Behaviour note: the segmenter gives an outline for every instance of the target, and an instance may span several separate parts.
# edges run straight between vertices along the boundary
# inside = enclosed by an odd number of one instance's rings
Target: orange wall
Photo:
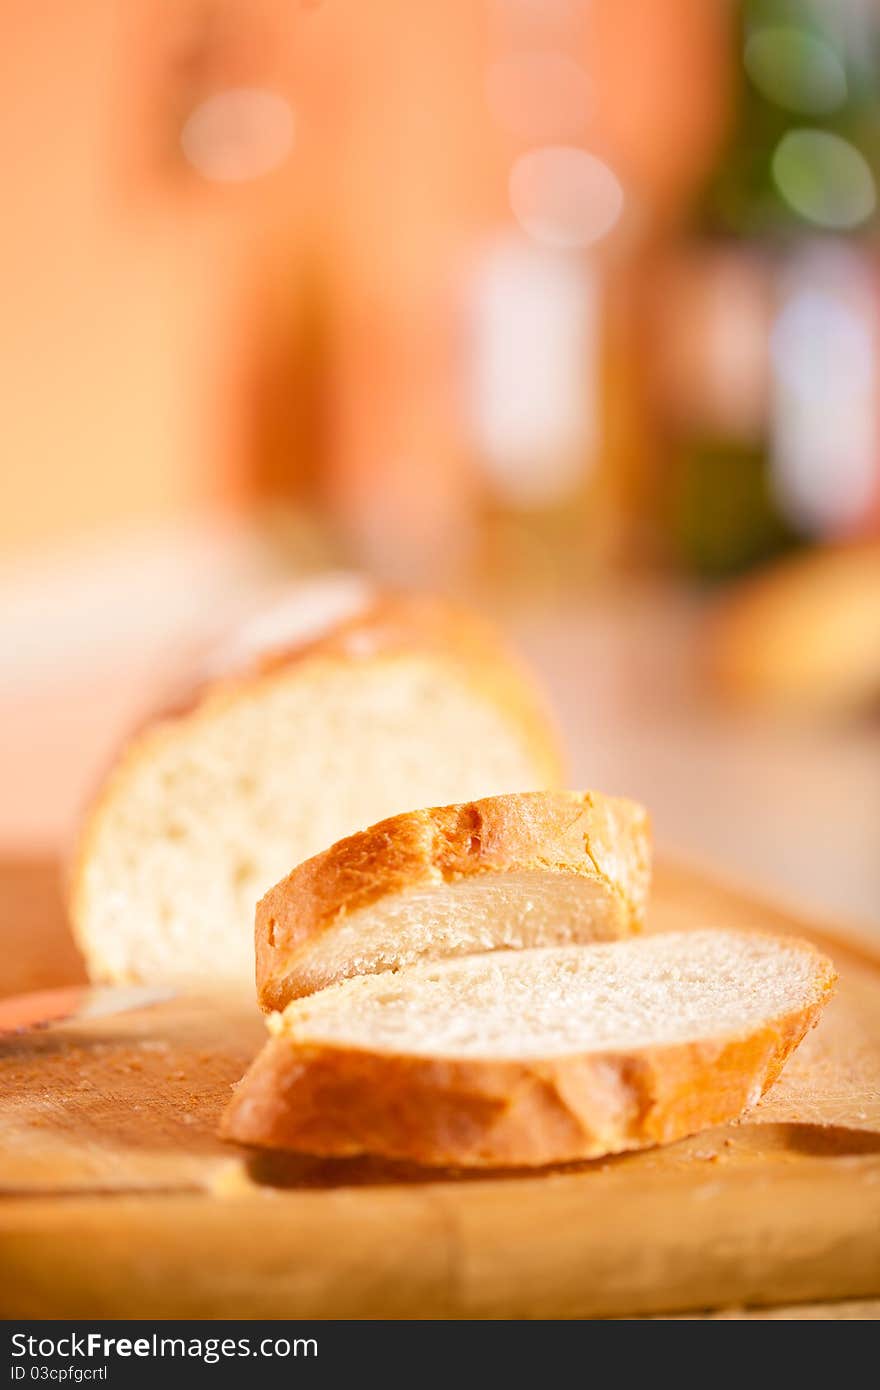
[[[0,163],[5,208],[0,223],[0,452],[0,548],[8,552],[132,518],[158,518],[208,504],[224,504],[243,487],[242,334],[237,330],[250,295],[254,256],[266,234],[267,213],[287,210],[289,195],[276,179],[248,192],[201,186],[176,151],[181,113],[190,97],[186,65],[202,6],[153,0],[75,0],[7,0],[0,10],[4,74],[0,89]]]
[[[287,369],[291,331],[308,273],[327,317],[325,492],[338,515],[355,514],[386,487],[405,510],[456,508],[456,444],[447,359],[455,344],[449,296],[464,256],[481,226],[505,216],[504,173],[509,160],[488,123],[482,94],[492,5],[471,0],[301,0],[124,0],[7,0],[0,10],[4,74],[0,89],[0,173],[5,203],[0,225],[0,552],[16,551],[126,522],[239,503],[260,486],[259,372],[275,338],[274,397],[265,404],[270,434],[296,390]],[[589,137],[642,198],[670,198],[716,137],[725,0],[593,0],[584,10],[583,53],[596,87],[596,121]],[[180,123],[199,98],[217,87],[252,83],[276,87],[290,96],[298,120],[294,153],[278,173],[244,188],[211,187],[187,168],[179,152]]]

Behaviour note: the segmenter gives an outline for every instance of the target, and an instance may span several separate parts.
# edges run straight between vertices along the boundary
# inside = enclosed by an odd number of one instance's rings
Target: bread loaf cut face
[[[340,842],[296,868],[259,902],[256,917],[257,985],[261,1007],[277,1011],[296,998],[353,975],[399,969],[419,959],[618,938],[640,929],[650,878],[650,833],[647,813],[637,803],[595,792],[560,791],[502,796],[398,815]]]
[[[254,989],[254,904],[291,866],[356,830],[407,807],[560,784],[561,764],[554,731],[528,678],[483,621],[437,600],[376,595],[368,587],[335,582],[331,595],[305,591],[225,649],[210,678],[182,707],[149,725],[131,741],[101,792],[84,828],[72,879],[71,910],[75,931],[93,979],[171,983],[193,990],[225,986]]]
[[[832,964],[810,945],[795,939],[720,930],[638,937],[606,944],[501,952],[411,966],[398,972],[351,979],[296,1002],[269,1018],[270,1039],[236,1090],[222,1122],[224,1136],[246,1144],[338,1157],[368,1153],[432,1166],[523,1166],[570,1162],[666,1142],[733,1119],[759,1099],[822,1010],[836,979]]]

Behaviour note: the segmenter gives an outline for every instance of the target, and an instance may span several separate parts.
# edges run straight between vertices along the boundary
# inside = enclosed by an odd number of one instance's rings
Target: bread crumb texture
[[[353,978],[293,1004],[270,1018],[270,1039],[236,1091],[224,1118],[223,1133],[242,1143],[334,1156],[368,1153],[430,1165],[496,1167],[566,1163],[671,1141],[737,1117],[769,1087],[828,999],[836,977],[832,964],[809,944],[794,939],[720,930],[667,934],[594,945],[501,952],[417,965],[392,973]]]
[[[254,976],[253,917],[256,899],[293,866],[337,840],[404,808],[559,784],[560,766],[555,734],[527,678],[481,621],[439,602],[385,598],[296,651],[263,650],[246,669],[206,684],[182,710],[151,724],[133,740],[106,783],[85,826],[72,883],[71,914],[93,978],[122,981],[170,981],[183,988],[236,984],[251,990]]]
[[[256,913],[257,982],[261,1006],[270,1010],[352,975],[399,969],[420,959],[617,938],[640,929],[650,880],[650,828],[646,811],[636,803],[595,792],[560,791],[502,796],[398,815],[346,839],[299,866],[261,900]]]

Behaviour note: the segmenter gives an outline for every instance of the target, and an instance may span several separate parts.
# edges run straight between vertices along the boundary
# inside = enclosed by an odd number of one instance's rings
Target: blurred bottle
[[[487,177],[494,190],[486,221],[472,247],[460,293],[462,334],[459,367],[464,448],[479,515],[476,567],[481,580],[533,590],[573,587],[608,568],[620,550],[622,525],[619,486],[623,473],[610,420],[615,267],[625,260],[638,220],[632,187],[626,189],[609,155],[596,100],[597,47],[586,26],[584,7],[510,0],[487,4],[482,73],[483,118],[473,135],[487,150]]]
[[[598,257],[560,250],[509,230],[485,246],[473,270],[465,306],[467,341],[464,359],[465,432],[471,466],[481,500],[481,577],[514,585],[565,587],[587,580],[613,561],[619,541],[619,518],[612,493],[618,473],[608,440],[609,289],[607,268]]]
[[[646,510],[640,500],[653,420],[641,402],[644,250],[713,152],[724,98],[719,7],[698,0],[439,0],[417,7],[404,0],[336,0],[314,12],[300,37],[297,83],[298,196],[305,204],[293,276],[287,268],[277,278],[259,440],[261,489],[312,507],[346,556],[396,582],[456,586],[479,580],[533,590],[589,580],[630,557]]]
[[[493,577],[529,587],[574,587],[651,558],[650,496],[656,468],[653,416],[645,396],[645,283],[651,276],[657,235],[713,155],[725,106],[725,22],[722,7],[695,0],[494,0],[486,47],[485,90],[491,164],[498,186],[493,232],[484,231],[468,286],[464,398],[470,472],[480,486],[484,569]]]
[[[663,408],[672,439],[671,475],[664,503],[674,551],[689,570],[708,578],[742,571],[797,543],[863,534],[877,524],[880,492],[880,291],[873,239],[877,218],[877,173],[880,156],[880,58],[877,9],[869,0],[745,0],[740,9],[736,63],[740,81],[729,142],[692,211],[688,232],[659,280],[660,328],[656,346]]]

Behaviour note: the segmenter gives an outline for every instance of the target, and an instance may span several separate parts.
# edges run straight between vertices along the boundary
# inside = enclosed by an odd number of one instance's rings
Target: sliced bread
[[[793,554],[740,583],[721,603],[707,631],[708,668],[718,690],[734,704],[762,706],[782,714],[833,718],[876,707],[880,694],[880,543],[875,539],[832,547],[822,546]]]
[[[299,587],[211,656],[209,678],[173,712],[150,723],[130,742],[97,799],[84,827],[72,877],[71,916],[93,978],[117,981],[170,981],[184,988],[234,984],[253,989],[253,905],[290,867],[344,836],[406,807],[560,784],[561,766],[555,734],[530,681],[484,621],[438,600],[382,594],[354,576],[337,576]]]
[[[457,956],[498,949],[556,945],[618,938],[641,926],[650,877],[650,834],[647,813],[637,803],[592,792],[560,791],[502,796],[395,816],[336,844],[297,867],[260,901],[256,915],[257,988],[262,1008],[277,1011],[293,1000],[353,975],[399,969],[423,957]]]
[[[271,1038],[236,1090],[223,1121],[223,1135],[246,1144],[335,1156],[368,1153],[430,1165],[475,1166],[543,1165],[590,1158],[677,1139],[705,1127],[731,1120],[759,1099],[817,1017],[836,980],[832,964],[812,947],[799,940],[720,930],[641,937],[602,945],[499,952],[412,966],[399,972],[351,979],[293,1004],[269,1020]]]

